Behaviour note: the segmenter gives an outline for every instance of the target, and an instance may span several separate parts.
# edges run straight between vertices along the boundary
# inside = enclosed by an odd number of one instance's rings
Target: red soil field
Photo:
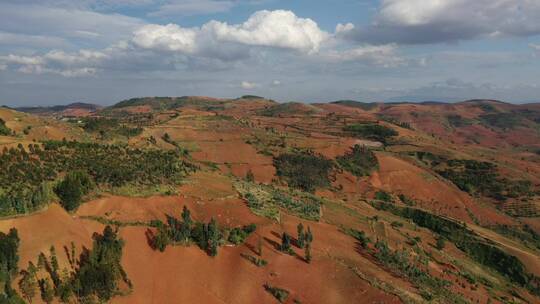
[[[83,245],[91,249],[92,241],[92,233],[103,231],[103,225],[93,221],[81,220],[70,215],[59,205],[53,204],[48,209],[29,216],[21,217],[0,221],[0,231],[7,232],[10,228],[15,227],[18,231],[21,242],[19,251],[20,259],[19,264],[20,268],[26,268],[29,260],[36,264],[38,255],[42,252],[48,255],[50,247],[54,245],[58,256],[60,267],[68,265],[67,257],[64,252],[64,246],[69,249],[71,242],[74,242],[79,252]]]

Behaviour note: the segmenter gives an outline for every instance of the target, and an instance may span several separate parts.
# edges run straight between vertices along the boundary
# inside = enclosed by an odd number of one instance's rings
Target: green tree
[[[308,225],[307,231],[305,237],[305,241],[307,244],[311,244],[313,240],[313,235],[309,226]]]
[[[307,243],[309,244],[306,244],[305,249],[305,259],[307,263],[310,263],[312,259],[311,250],[311,244]]]
[[[63,207],[68,211],[72,211],[78,208],[81,202],[83,196],[87,194],[93,187],[93,183],[91,178],[86,172],[80,171],[74,171],[67,174],[63,181],[58,184],[55,191],[58,196]]]
[[[213,217],[208,225],[208,254],[213,257],[217,255],[217,249],[219,244],[220,234],[216,221]]]
[[[54,298],[54,290],[51,283],[49,279],[41,279],[40,282],[41,299],[46,303],[48,304],[53,302]]]
[[[38,256],[38,262],[37,264],[38,270],[44,269],[46,267],[47,261],[46,256],[41,252]]]
[[[56,251],[54,246],[51,246],[50,249],[50,257],[52,269],[53,271],[58,272],[59,270],[59,266],[56,254]]]
[[[9,278],[17,273],[17,266],[19,259],[18,251],[20,240],[18,236],[18,232],[16,228],[11,228],[8,234],[0,233],[0,277]]]
[[[106,302],[119,291],[119,281],[122,280],[131,287],[131,284],[127,278],[120,262],[122,255],[122,251],[124,244],[123,240],[118,238],[118,234],[110,226],[106,226],[102,234],[95,233],[93,237],[94,241],[92,250],[83,258],[81,257],[80,265],[75,274],[71,284],[62,284],[66,298],[70,298],[73,293],[80,297],[87,297],[95,294],[102,302]]]
[[[0,135],[7,136],[8,136],[12,135],[12,131],[6,125],[4,120],[0,118]]]
[[[169,143],[171,142],[171,138],[169,134],[168,133],[164,133],[164,136],[163,134],[162,138],[165,142]]]
[[[382,190],[375,192],[375,199],[380,200],[386,202],[390,202],[392,201],[392,197],[389,193]]]
[[[191,213],[189,209],[185,206],[183,206],[182,214],[181,215],[182,219],[185,223],[192,224]]]
[[[181,236],[185,242],[189,241],[191,237],[191,233],[193,222],[192,218],[191,217],[191,213],[189,209],[185,206],[184,205],[183,210],[181,216],[182,217],[182,221],[180,229],[181,230],[180,232]]]
[[[255,178],[253,172],[249,169],[246,174],[246,178],[245,176],[246,181],[250,182],[254,182],[255,180]]]
[[[299,223],[297,227],[297,244],[299,248],[304,248],[305,244],[305,239],[306,235],[304,232],[304,227],[302,223]]]
[[[436,241],[436,248],[439,250],[443,250],[445,247],[445,239],[443,237],[439,236]]]
[[[32,299],[35,297],[38,285],[36,275],[36,270],[34,265],[29,265],[28,270],[21,271],[22,277],[19,282],[19,287],[21,292],[23,296],[28,302],[32,303]]]
[[[316,188],[328,187],[330,184],[329,174],[334,169],[334,162],[322,156],[309,151],[305,153],[288,153],[282,154],[274,158],[273,163],[276,168],[276,174],[278,176],[286,181],[289,187],[298,188],[307,192],[314,192]]]
[[[290,294],[291,293],[287,290],[280,288],[271,286],[267,284],[264,285],[265,290],[271,294],[281,303],[285,303],[287,300]]]
[[[75,265],[76,261],[75,253],[76,255],[76,247],[74,242],[72,241],[70,244],[71,251],[70,252],[70,262],[72,269]]]
[[[282,234],[282,238],[281,251],[289,253],[290,251],[291,253],[291,239],[290,235],[285,232]]]
[[[154,241],[154,248],[159,250],[160,252],[164,252],[166,248],[170,241],[166,230],[165,227],[161,226],[163,227],[158,227],[157,233],[154,238],[153,243]]]

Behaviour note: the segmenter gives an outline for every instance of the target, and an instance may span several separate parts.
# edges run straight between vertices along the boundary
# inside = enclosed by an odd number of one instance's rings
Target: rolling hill
[[[18,248],[18,271],[2,272],[0,279],[9,284],[24,300],[42,304],[48,283],[55,301],[130,303],[536,303],[540,302],[540,104],[519,105],[489,100],[474,100],[455,103],[365,103],[349,100],[314,104],[280,103],[253,95],[232,99],[185,96],[134,98],[103,108],[78,103],[64,107],[24,109],[0,109],[0,117],[10,132],[0,136],[0,232],[0,241]],[[9,229],[16,228],[21,242],[9,243]]]

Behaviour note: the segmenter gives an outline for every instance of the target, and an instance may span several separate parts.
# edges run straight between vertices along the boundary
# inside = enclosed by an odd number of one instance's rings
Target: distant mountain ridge
[[[102,106],[90,103],[78,102],[62,105],[45,106],[13,107],[12,109],[26,113],[44,116],[75,117],[86,116],[98,114],[107,115],[114,113],[144,113],[177,109],[185,107],[195,107],[202,110],[213,110],[238,101],[247,102],[268,102],[268,106],[274,111],[286,113],[290,112],[312,112],[310,105],[317,105],[328,104],[344,106],[370,112],[383,110],[394,107],[410,105],[418,105],[438,107],[468,106],[481,107],[487,112],[497,112],[497,109],[505,111],[521,111],[530,110],[537,111],[540,107],[540,103],[515,104],[493,99],[476,99],[454,102],[449,102],[430,100],[418,102],[401,101],[379,102],[365,102],[349,99],[338,100],[326,102],[305,103],[301,102],[278,102],[264,97],[252,95],[246,95],[236,98],[217,98],[205,96],[155,97],[137,97],[123,100],[109,106]]]
[[[87,114],[96,112],[102,109],[103,107],[99,105],[89,103],[78,102],[65,105],[44,106],[24,107],[20,107],[12,108],[18,111],[32,114],[43,115],[47,115],[62,114],[69,115],[70,113],[76,116],[80,116],[80,114],[85,113]]]

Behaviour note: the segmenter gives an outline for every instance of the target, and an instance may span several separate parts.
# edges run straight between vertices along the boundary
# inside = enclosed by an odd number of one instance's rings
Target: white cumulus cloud
[[[160,25],[152,24],[143,26],[134,32],[133,41],[137,46],[148,49],[176,51],[190,53],[229,43],[248,46],[278,48],[295,50],[307,53],[316,53],[322,44],[330,35],[319,28],[316,22],[308,18],[300,18],[290,11],[281,10],[271,11],[262,10],[253,14],[242,24],[231,24],[213,20],[199,27],[193,28],[184,28],[176,24]]]
[[[244,24],[234,25],[228,25],[227,23],[212,21],[202,27],[204,31],[208,31],[214,35],[218,40],[223,41],[235,42],[248,45],[275,47],[299,50],[309,52],[317,52],[321,44],[329,35],[320,29],[315,21],[308,18],[300,18],[290,11],[281,10],[271,11],[264,10],[254,13]]]
[[[190,53],[194,52],[197,46],[196,43],[196,37],[199,30],[195,29],[183,28],[175,24],[161,25],[152,24],[148,25],[145,25],[134,32],[133,42],[140,47],[148,49],[152,49],[172,51],[177,51],[186,53]]]
[[[383,0],[371,26],[350,30],[349,36],[359,41],[375,43],[390,43],[394,42],[407,44],[422,43],[432,43],[465,40],[486,37],[515,36],[532,36],[540,33],[540,0],[445,0]]]
[[[19,72],[29,74],[44,74],[48,73],[61,75],[67,77],[74,77],[87,76],[96,74],[97,70],[96,66],[100,64],[103,60],[107,59],[108,55],[102,52],[87,50],[82,50],[72,53],[68,53],[58,50],[54,50],[43,55],[29,56],[23,56],[11,54],[4,56],[0,56],[0,65],[7,67],[12,67]]]
[[[259,85],[257,83],[246,81],[242,81],[240,85],[242,88],[247,90],[257,88]]]

